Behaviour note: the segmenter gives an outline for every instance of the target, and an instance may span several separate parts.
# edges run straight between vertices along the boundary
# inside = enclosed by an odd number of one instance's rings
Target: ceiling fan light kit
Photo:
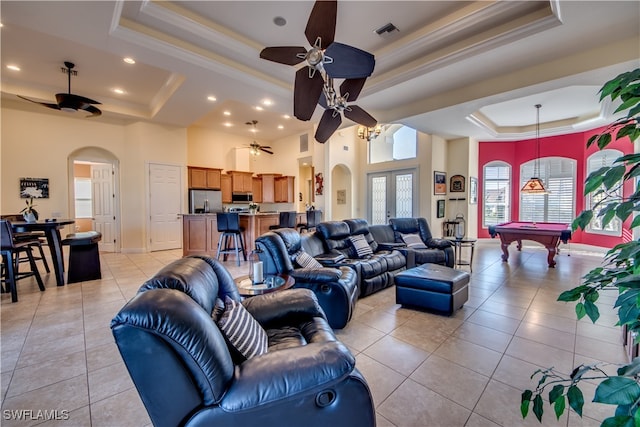
[[[256,157],[260,155],[262,151],[268,154],[274,154],[270,146],[265,146],[261,145],[254,140],[251,144],[248,145],[249,150],[250,154]],[[245,123],[247,125],[251,126],[254,133],[258,131],[256,126],[258,122],[257,120],[252,120]]]
[[[372,74],[375,66],[375,59],[373,55],[360,49],[334,41],[337,12],[337,0],[322,1],[318,0],[314,4],[305,29],[305,36],[312,47],[309,51],[305,47],[293,46],[265,47],[260,54],[260,58],[287,65],[297,65],[305,61],[307,65],[296,72],[294,86],[294,116],[304,122],[310,120],[318,103],[325,109],[315,133],[315,139],[322,143],[326,142],[342,123],[342,115],[351,120],[367,127],[375,127],[378,121],[359,106],[347,104],[357,99],[368,77]],[[334,78],[344,79],[337,92],[334,87]]]
[[[68,93],[59,93],[55,95],[56,99],[56,103],[46,103],[35,101],[25,97],[18,95],[17,96],[22,99],[45,106],[45,107],[71,113],[76,113],[79,109],[90,113],[90,117],[96,117],[102,114],[101,110],[91,104],[101,104],[100,102],[78,95],[71,93],[71,75],[77,75],[77,71],[73,70],[75,64],[66,60],[64,63],[65,67],[60,69],[68,75]]]

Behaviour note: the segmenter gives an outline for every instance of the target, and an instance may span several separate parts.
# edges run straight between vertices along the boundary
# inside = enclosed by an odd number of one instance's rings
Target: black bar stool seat
[[[98,242],[101,241],[101,233],[96,231],[88,231],[68,234],[62,242],[62,244],[70,247],[69,258],[68,278],[67,282],[70,283],[101,279],[101,272]]]
[[[245,262],[247,259],[243,235],[244,230],[239,223],[239,213],[217,213],[217,229],[220,235],[217,247],[216,258],[219,260],[220,255],[223,254],[223,261],[226,261],[228,254],[235,253],[237,264],[239,267],[240,263],[240,258],[239,254],[242,253]],[[230,246],[230,241],[233,241],[233,246]]]

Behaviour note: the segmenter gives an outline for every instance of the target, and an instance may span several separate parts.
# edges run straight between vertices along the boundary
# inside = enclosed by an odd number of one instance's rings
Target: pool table
[[[501,240],[501,245],[503,253],[502,260],[506,262],[509,257],[508,247],[513,241],[517,241],[517,249],[520,251],[522,247],[522,240],[529,240],[537,242],[545,246],[548,251],[548,263],[549,267],[555,267],[556,263],[554,259],[560,241],[566,244],[571,237],[571,232],[566,223],[514,222],[509,222],[489,227],[489,232],[493,238],[498,234]]]

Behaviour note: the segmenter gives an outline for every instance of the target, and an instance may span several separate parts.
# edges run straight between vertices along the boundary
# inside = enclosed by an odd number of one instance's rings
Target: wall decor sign
[[[461,175],[453,175],[450,180],[450,192],[465,192],[465,177]]]
[[[446,174],[447,173],[443,172],[434,171],[434,195],[445,195],[446,193]]]
[[[478,182],[477,177],[470,177],[469,196],[469,203],[472,204],[477,204],[478,200]]]
[[[439,200],[437,200],[437,218],[443,218],[445,215],[445,200],[443,199]]]
[[[337,204],[341,205],[346,204],[346,190],[337,190]]]
[[[49,182],[48,178],[34,178],[26,177],[24,178],[20,178],[20,197],[24,199],[31,198],[49,198]]]

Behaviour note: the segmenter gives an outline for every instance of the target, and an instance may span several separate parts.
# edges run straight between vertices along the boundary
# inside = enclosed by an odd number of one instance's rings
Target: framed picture
[[[20,198],[49,198],[49,182],[48,178],[20,178]]]
[[[461,175],[455,175],[451,177],[450,182],[450,192],[465,192],[465,177]]]
[[[337,204],[342,205],[342,204],[346,204],[346,190],[337,190]]]
[[[443,218],[445,215],[445,200],[443,199],[439,200],[437,200],[437,218]]]
[[[434,195],[446,195],[446,174],[447,173],[443,172],[434,171]]]
[[[478,181],[476,177],[470,177],[469,196],[469,203],[472,204],[477,204],[478,200]]]

